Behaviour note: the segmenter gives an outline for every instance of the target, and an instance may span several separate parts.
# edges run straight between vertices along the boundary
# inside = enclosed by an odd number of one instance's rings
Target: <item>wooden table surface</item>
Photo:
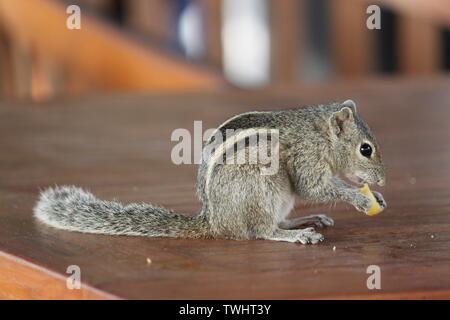
[[[88,97],[54,101],[40,104],[0,102],[0,298],[76,298],[225,299],[371,298],[450,298],[450,77],[418,80],[382,79],[301,89],[289,88],[267,91],[158,95]],[[125,202],[151,202],[185,213],[197,212],[200,206],[195,194],[196,165],[173,165],[170,156],[174,144],[169,137],[175,128],[186,128],[193,132],[193,120],[203,120],[203,130],[215,127],[233,114],[256,109],[271,109],[321,103],[348,98],[356,100],[359,111],[375,132],[382,147],[388,178],[387,186],[380,188],[388,203],[388,209],[378,216],[367,217],[345,203],[334,206],[296,204],[294,216],[325,212],[335,219],[336,226],[322,231],[327,240],[317,246],[265,241],[185,240],[80,234],[53,229],[38,222],[31,215],[40,188],[53,185],[72,184],[88,188],[100,198]],[[66,270],[71,264],[81,267],[82,290],[66,289]],[[366,285],[368,265],[379,265],[381,272],[381,290],[369,290]]]

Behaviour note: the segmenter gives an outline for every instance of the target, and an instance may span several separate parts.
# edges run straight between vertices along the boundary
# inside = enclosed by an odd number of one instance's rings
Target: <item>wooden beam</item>
[[[126,24],[134,30],[138,31],[145,35],[149,36],[162,42],[168,42],[170,35],[170,2],[166,0],[134,0],[126,3],[126,11],[125,18]]]
[[[222,37],[223,9],[222,11],[223,0],[199,0],[202,7],[204,26],[204,39],[206,51],[205,54],[206,61],[212,65],[220,69],[222,68],[223,64],[222,49],[223,51],[222,41]]]
[[[439,30],[429,22],[422,19],[410,16],[401,15],[398,20],[397,53],[397,59],[400,71],[407,74],[430,74],[438,71],[440,63],[440,37]]]
[[[271,45],[271,75],[273,83],[284,84],[292,83],[296,81],[301,57],[301,47],[304,37],[303,31],[305,24],[300,24],[301,21],[304,21],[304,8],[305,2],[302,0],[270,0]]]
[[[32,60],[30,54],[30,46],[20,41],[15,41],[18,39],[12,39],[11,44],[10,50],[11,58],[12,80],[13,94],[14,98],[23,99],[31,99],[31,94],[32,64]]]
[[[31,96],[34,101],[43,101],[48,99],[55,94],[55,88],[52,79],[55,73],[53,69],[45,58],[41,52],[35,50],[31,50]]]
[[[329,2],[330,25],[329,25],[332,53],[332,59],[336,73],[340,76],[346,77],[363,76],[371,72],[373,68],[373,56],[374,52],[373,47],[373,37],[366,25],[367,16],[366,11],[367,5],[358,0],[334,0]]]
[[[166,91],[181,90],[186,91],[212,89],[218,87],[224,83],[221,78],[201,68],[189,64],[181,60],[150,47],[144,47],[133,42],[111,27],[89,19],[86,15],[82,15],[82,25],[81,30],[70,30],[66,28],[67,15],[64,6],[57,2],[50,0],[0,0],[0,16],[11,35],[15,38],[30,44],[48,59],[60,65],[67,66],[79,73],[90,82],[88,90],[96,89],[105,90],[134,91]]]
[[[10,40],[7,36],[4,31],[1,22],[0,24],[0,98],[12,98],[14,95],[14,91],[12,83],[13,81],[12,57],[11,52],[11,44]]]

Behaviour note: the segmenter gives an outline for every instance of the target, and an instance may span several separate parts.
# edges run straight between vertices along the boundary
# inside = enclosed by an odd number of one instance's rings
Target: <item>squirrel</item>
[[[34,210],[35,217],[46,224],[60,229],[98,234],[182,238],[215,238],[241,240],[261,239],[314,244],[325,238],[312,227],[325,227],[334,225],[334,221],[325,215],[313,215],[291,219],[286,219],[293,207],[296,194],[302,200],[317,202],[344,201],[353,205],[358,211],[367,212],[371,205],[371,199],[359,192],[357,187],[344,181],[342,176],[356,184],[368,183],[383,186],[385,182],[385,172],[379,146],[369,127],[358,115],[355,103],[351,99],[343,102],[284,110],[247,112],[233,117],[222,124],[205,144],[204,150],[212,145],[218,132],[223,138],[226,131],[237,128],[240,132],[216,144],[212,157],[202,157],[197,179],[197,193],[202,205],[200,213],[193,215],[177,213],[167,209],[146,204],[133,204],[123,205],[117,202],[98,200],[94,195],[75,186],[54,187],[42,191]],[[221,162],[227,149],[236,147],[236,143],[255,135],[260,129],[277,130],[278,134],[277,140],[279,164],[275,174],[261,174],[262,169],[267,168],[267,164],[230,164]],[[386,208],[386,203],[381,193],[373,192],[382,209]],[[250,145],[243,149],[250,152]]]

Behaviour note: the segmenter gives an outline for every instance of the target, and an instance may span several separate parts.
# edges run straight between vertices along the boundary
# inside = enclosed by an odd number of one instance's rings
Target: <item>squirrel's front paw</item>
[[[353,204],[358,211],[364,212],[368,212],[370,209],[372,204],[372,200],[368,197],[360,193],[359,193],[355,195],[357,196],[356,197],[352,204]]]
[[[382,194],[376,191],[372,191],[372,192],[380,206],[383,211],[387,206],[387,204],[382,195]]]

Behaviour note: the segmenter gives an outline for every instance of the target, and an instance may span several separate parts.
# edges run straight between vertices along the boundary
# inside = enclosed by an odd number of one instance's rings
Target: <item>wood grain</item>
[[[75,300],[84,299],[82,300],[93,299],[97,300],[110,299],[117,299],[117,297],[82,284],[81,289],[68,289],[66,283],[66,277],[43,268],[19,258],[0,252],[0,299],[14,300],[35,299],[33,300],[54,299]]]
[[[44,104],[20,103],[0,103],[0,250],[18,260],[0,260],[0,274],[13,275],[0,277],[1,297],[98,298],[92,294],[74,297],[56,285],[49,293],[42,284],[49,272],[64,277],[68,265],[79,265],[85,285],[117,297],[131,299],[229,299],[370,298],[450,298],[450,111],[450,77],[410,80],[395,79],[347,82],[332,86],[303,88],[280,88],[269,91],[236,91],[225,93],[122,96],[103,96],[51,101]],[[388,176],[387,186],[381,189],[390,207],[375,217],[366,217],[346,204],[328,205],[297,204],[293,216],[325,212],[335,219],[335,227],[322,231],[327,241],[315,246],[266,241],[184,240],[93,235],[60,231],[41,224],[31,216],[39,189],[56,184],[75,184],[89,189],[100,198],[125,202],[151,202],[188,214],[199,210],[194,190],[196,165],[174,165],[170,160],[170,152],[175,143],[170,141],[171,132],[178,127],[193,130],[193,120],[203,120],[203,129],[215,127],[233,114],[254,109],[274,109],[321,103],[348,98],[356,100],[359,111],[375,132],[382,148]],[[381,290],[368,290],[366,268],[373,264],[381,267]],[[22,269],[24,262],[38,266],[33,277]]]

